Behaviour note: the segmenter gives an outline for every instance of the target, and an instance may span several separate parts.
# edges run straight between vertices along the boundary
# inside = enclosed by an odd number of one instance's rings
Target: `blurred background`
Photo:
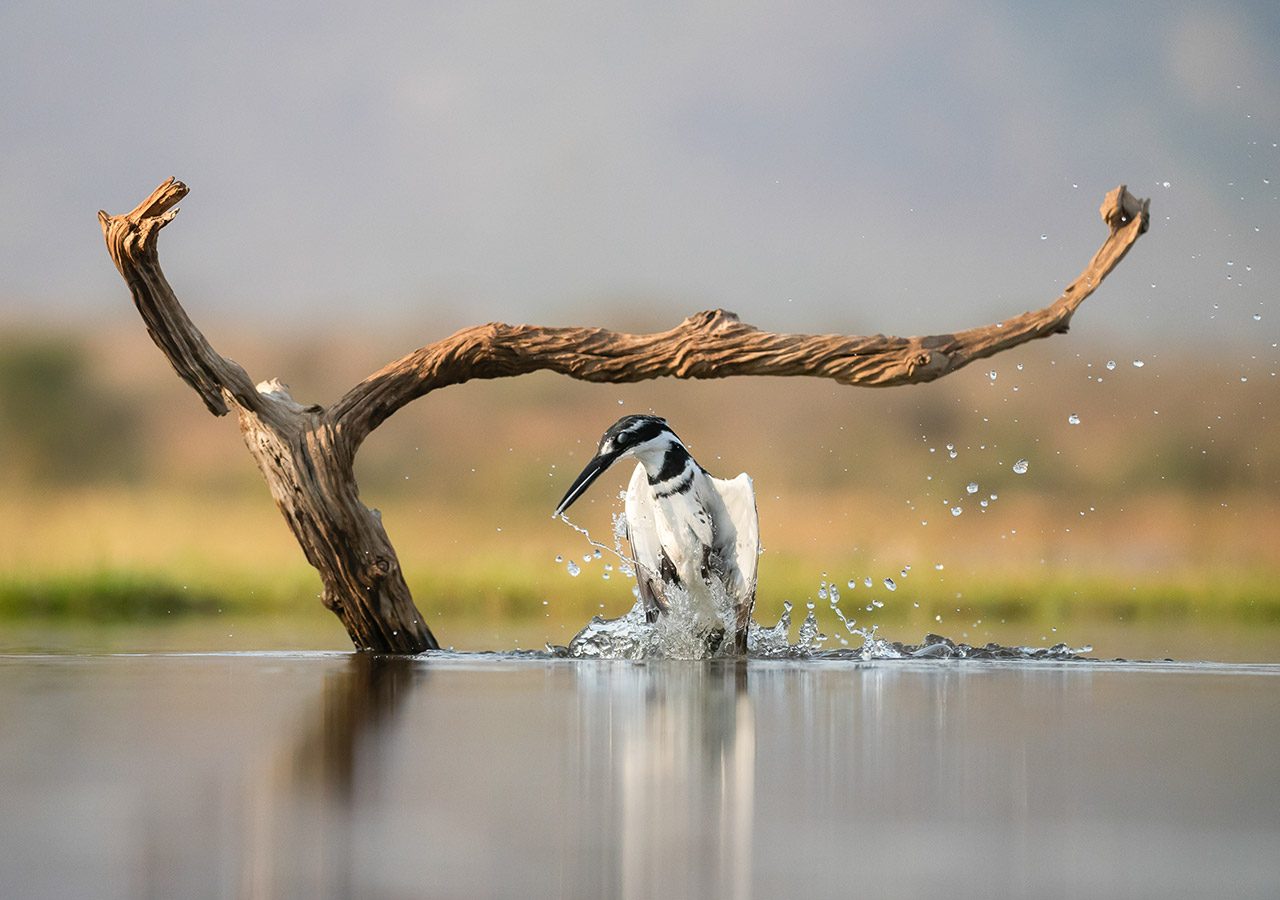
[[[160,247],[165,268],[187,310],[216,346],[260,380],[280,376],[303,402],[328,402],[387,361],[467,324],[491,320],[662,330],[694,311],[720,305],[767,330],[931,333],[984,324],[1052,301],[1106,237],[1096,208],[1118,182],[1152,201],[1152,230],[1075,317],[1071,334],[1019,348],[929,385],[875,391],[783,378],[590,386],[546,375],[446,389],[407,408],[373,435],[358,463],[364,501],[381,509],[420,607],[446,645],[499,648],[566,641],[590,615],[624,613],[632,585],[550,512],[609,424],[624,413],[664,414],[713,474],[754,476],[764,537],[758,619],[813,601],[834,644],[843,630],[827,611],[833,583],[845,613],[899,641],[936,631],[969,643],[1092,644],[1101,655],[1280,660],[1277,235],[1280,224],[1280,13],[1273,4],[1078,4],[1052,9],[1016,4],[678,4],[482,4],[93,6],[8,3],[0,19],[0,649],[349,647],[230,421],[211,417],[151,344],[103,247],[94,211],[125,212],[170,174],[193,188]],[[574,507],[576,521],[609,546],[621,468]]]

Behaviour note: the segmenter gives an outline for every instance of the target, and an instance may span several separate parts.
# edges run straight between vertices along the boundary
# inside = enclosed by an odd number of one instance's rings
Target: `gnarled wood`
[[[1122,185],[1108,193],[1100,210],[1110,234],[1081,274],[1051,305],[997,323],[954,333],[914,337],[778,334],[757,330],[723,309],[697,313],[667,332],[639,335],[582,327],[553,328],[495,323],[465,329],[403,357],[370,376],[329,408],[299,405],[277,381],[255,386],[240,366],[215,352],[184,312],[158,264],[157,235],[173,218],[187,186],[170,178],[126,216],[99,215],[109,252],[125,280],[152,337],[179,374],[217,416],[236,409],[242,433],[292,531],[324,582],[324,603],[340,617],[358,649],[411,653],[438,646],[412,600],[379,515],[361,504],[352,468],[355,454],[367,435],[402,406],[436,389],[474,379],[510,377],[544,369],[594,382],[632,382],[659,377],[718,378],[739,375],[800,375],[827,378],[849,385],[885,386],[933,381],[970,363],[1038,338],[1066,332],[1073,314],[1149,227],[1148,201],[1136,198]]]
[[[361,504],[352,466],[353,457],[321,407],[298,405],[278,381],[255,386],[240,366],[216,353],[185,313],[160,268],[156,248],[158,232],[177,214],[174,206],[187,192],[186,186],[170,178],[129,214],[116,216],[98,212],[108,250],[129,287],[150,334],[181,377],[196,390],[211,412],[219,416],[235,408],[244,440],[260,468],[277,505],[309,562],[320,572],[324,588],[322,602],[340,618],[357,648],[387,652],[417,652],[439,646],[414,604],[378,512]]]
[[[1148,201],[1135,199],[1123,184],[1108,193],[1100,211],[1111,232],[1080,276],[1049,306],[997,323],[950,334],[910,337],[781,334],[765,332],[740,321],[734,313],[718,309],[695,314],[670,331],[639,335],[582,327],[554,328],[494,323],[467,328],[393,362],[361,383],[334,405],[332,415],[353,447],[403,405],[436,389],[474,379],[500,378],[547,370],[594,382],[633,382],[666,376],[682,378],[719,378],[739,375],[808,376],[827,378],[845,384],[878,387],[931,381],[977,360],[1037,338],[1065,332],[1076,308],[1091,294],[1148,227]]]

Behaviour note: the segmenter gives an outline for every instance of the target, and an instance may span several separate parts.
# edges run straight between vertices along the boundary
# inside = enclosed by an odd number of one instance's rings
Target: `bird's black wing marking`
[[[654,622],[659,614],[667,611],[669,605],[665,595],[665,585],[669,583],[679,585],[680,580],[673,564],[665,551],[661,551],[658,563],[658,572],[652,571],[633,558],[639,595],[644,604],[646,619],[649,623]],[[628,526],[627,539],[631,543],[631,532]]]

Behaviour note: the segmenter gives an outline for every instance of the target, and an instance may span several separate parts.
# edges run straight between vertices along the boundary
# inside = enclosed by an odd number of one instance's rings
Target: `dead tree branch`
[[[720,378],[739,375],[807,376],[827,378],[843,384],[880,387],[931,381],[976,361],[1034,339],[1066,332],[1073,313],[1120,261],[1148,226],[1148,201],[1136,198],[1122,185],[1108,193],[1100,211],[1111,233],[1078,278],[1051,305],[997,323],[950,334],[908,337],[783,334],[765,332],[741,322],[733,312],[713,310],[695,314],[670,331],[639,335],[582,327],[553,328],[495,323],[471,327],[413,352],[369,377],[332,406],[333,420],[341,423],[345,439],[355,448],[377,426],[405,404],[436,389],[474,379],[491,379],[548,370],[586,381],[615,383],[640,381],[665,376],[681,378]]]
[[[1122,259],[1149,225],[1148,201],[1133,197],[1122,184],[1107,194],[1100,211],[1110,234],[1081,274],[1050,305],[993,324],[953,333],[914,337],[777,334],[751,327],[726,310],[701,311],[667,332],[638,335],[584,327],[553,328],[495,323],[465,329],[403,357],[370,376],[330,407],[302,406],[276,380],[255,386],[239,365],[215,352],[183,310],[159,266],[157,233],[173,219],[187,186],[170,178],[128,215],[99,214],[107,246],[155,343],[216,416],[236,409],[241,430],[287,523],[325,584],[324,603],[341,618],[357,648],[411,653],[438,646],[411,598],[379,516],[360,502],[352,467],[356,451],[370,433],[405,404],[432,391],[471,380],[510,377],[545,369],[590,382],[633,382],[660,377],[719,378],[740,375],[808,376],[827,378],[843,384],[878,387],[931,381],[976,361],[1041,337],[1066,332],[1073,313]]]

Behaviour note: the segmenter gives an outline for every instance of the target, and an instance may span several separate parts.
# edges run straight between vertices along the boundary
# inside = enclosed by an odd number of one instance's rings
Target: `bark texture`
[[[926,382],[1031,340],[1067,331],[1073,313],[1120,261],[1149,225],[1148,201],[1137,199],[1122,184],[1107,194],[1100,211],[1110,233],[1081,274],[1049,305],[993,324],[952,333],[913,337],[783,334],[760,331],[723,309],[697,313],[667,332],[637,335],[584,327],[554,328],[494,323],[472,327],[417,350],[377,371],[328,408],[298,404],[277,380],[256,385],[239,365],[215,352],[183,310],[161,270],[157,253],[157,233],[173,219],[187,186],[170,178],[127,215],[99,214],[107,246],[155,343],[214,415],[237,411],[242,434],[291,530],[324,583],[323,603],[341,618],[357,648],[389,652],[416,652],[438,646],[411,599],[378,513],[360,503],[352,460],[365,437],[402,406],[436,389],[474,379],[510,377],[544,369],[594,382],[631,382],[660,377],[717,378],[738,375],[807,375],[851,385],[884,386]]]

